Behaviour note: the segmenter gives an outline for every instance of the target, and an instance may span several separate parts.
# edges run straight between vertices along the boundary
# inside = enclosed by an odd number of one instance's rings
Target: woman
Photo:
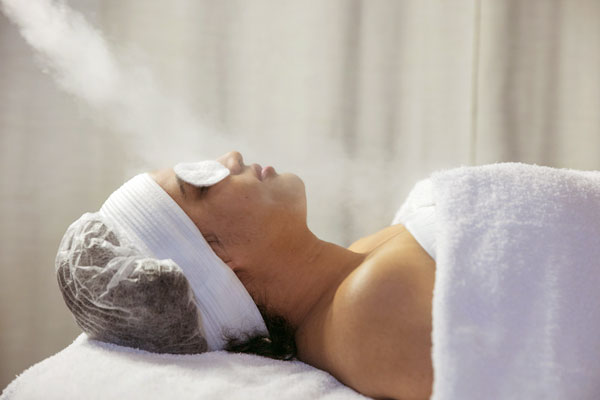
[[[229,178],[199,193],[197,188],[179,180],[171,168],[150,174],[189,216],[208,241],[214,251],[237,275],[256,303],[288,322],[292,329],[299,359],[318,368],[328,371],[345,384],[366,395],[379,398],[428,398],[431,392],[433,373],[431,361],[431,309],[436,263],[403,225],[391,226],[355,242],[346,248],[321,240],[310,231],[306,222],[306,200],[303,182],[294,174],[278,174],[271,168],[261,169],[255,164],[246,166],[240,152],[231,152],[217,159],[232,172]]]
[[[166,169],[138,176],[111,195],[98,214],[86,214],[70,227],[62,241],[56,261],[59,284],[66,302],[81,327],[92,338],[158,352],[193,353],[222,348],[282,359],[296,358],[330,373],[342,382],[369,397],[401,399],[428,398],[432,391],[433,371],[431,358],[432,300],[436,263],[403,225],[394,225],[359,240],[346,248],[318,239],[309,229],[306,220],[306,197],[302,180],[291,173],[278,174],[272,167],[261,168],[258,164],[246,165],[240,152],[230,152],[219,158],[216,169],[209,164],[206,181],[195,182],[194,171]],[[236,328],[244,323],[243,335],[231,335],[226,343],[219,342],[214,332]],[[207,264],[218,265],[212,270],[200,271]],[[205,242],[208,251],[199,250]]]
[[[134,177],[111,195],[99,212],[86,214],[68,228],[57,255],[57,275],[66,301],[81,328],[92,338],[158,352],[187,353],[226,349],[286,359],[295,357],[330,373],[359,392],[377,398],[448,398],[452,399],[509,398],[599,398],[600,344],[600,310],[597,293],[600,281],[600,173],[513,163],[458,168],[437,172],[414,187],[395,218],[396,224],[354,243],[347,249],[319,240],[306,226],[306,204],[303,182],[293,174],[277,174],[273,168],[245,164],[240,154],[233,151],[215,161],[187,164]]]

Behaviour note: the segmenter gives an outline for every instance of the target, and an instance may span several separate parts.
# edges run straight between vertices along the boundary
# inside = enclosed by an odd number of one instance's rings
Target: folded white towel
[[[338,382],[331,375],[298,361],[280,361],[252,355],[226,353],[222,351],[191,355],[156,354],[90,340],[83,333],[69,346],[58,353],[31,367],[14,380],[2,393],[0,400],[51,399],[63,400],[68,399],[138,399],[142,400],[189,399],[217,400],[228,399],[295,399],[340,400],[353,399],[360,400],[366,398]]]
[[[600,399],[600,171],[588,172],[535,166],[516,163],[505,163],[478,167],[465,167],[432,174],[433,189],[437,215],[437,264],[433,306],[433,358],[435,377],[432,399]]]

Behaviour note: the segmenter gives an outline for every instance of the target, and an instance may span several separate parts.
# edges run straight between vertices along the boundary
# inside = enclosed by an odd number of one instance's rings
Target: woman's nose
[[[237,174],[242,172],[244,168],[243,157],[241,153],[237,151],[231,151],[218,158],[217,161],[219,162],[229,169],[232,174]]]

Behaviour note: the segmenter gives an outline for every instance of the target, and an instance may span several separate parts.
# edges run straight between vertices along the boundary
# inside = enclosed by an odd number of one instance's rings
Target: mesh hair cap
[[[225,348],[226,337],[240,337],[250,334],[267,334],[267,329],[256,305],[233,271],[214,253],[196,226],[168,194],[147,174],[141,174],[128,181],[109,197],[99,212],[85,214],[70,226],[62,239],[56,259],[57,278],[66,303],[74,315],[77,323],[91,338],[155,352],[178,353],[197,353]]]
[[[65,301],[79,326],[93,339],[160,353],[201,353],[208,349],[202,328],[201,319],[196,306],[193,293],[181,268],[170,260],[158,260],[143,255],[98,213],[86,213],[69,227],[60,245],[56,260],[57,279]]]

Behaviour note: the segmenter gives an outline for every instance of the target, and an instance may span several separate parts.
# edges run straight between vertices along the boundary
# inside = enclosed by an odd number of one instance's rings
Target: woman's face
[[[246,165],[240,152],[232,151],[216,159],[230,170],[230,175],[216,184],[207,188],[197,188],[178,179],[171,168],[150,173],[159,184],[178,204],[197,226],[219,257],[234,269],[254,261],[282,240],[293,238],[294,230],[306,227],[306,201],[304,185],[301,179],[295,175],[289,173],[277,174],[273,168],[265,168],[265,173],[261,174],[262,169],[258,164]]]

